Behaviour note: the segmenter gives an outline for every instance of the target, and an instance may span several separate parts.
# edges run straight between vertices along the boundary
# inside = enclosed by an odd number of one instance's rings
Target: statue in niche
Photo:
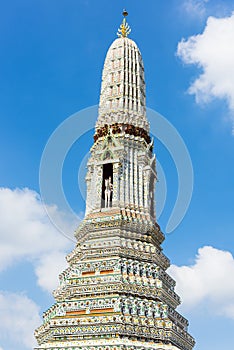
[[[110,178],[105,179],[105,208],[109,208],[111,203],[111,194],[113,191],[113,184],[111,182],[111,176],[108,177]]]

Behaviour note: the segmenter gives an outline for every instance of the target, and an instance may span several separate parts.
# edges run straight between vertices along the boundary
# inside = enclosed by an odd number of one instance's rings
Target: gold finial
[[[126,20],[127,15],[128,17],[128,12],[124,9],[122,14],[123,14],[124,17],[122,23],[119,28],[117,34],[120,37],[126,37],[130,34],[131,30],[131,29]]]

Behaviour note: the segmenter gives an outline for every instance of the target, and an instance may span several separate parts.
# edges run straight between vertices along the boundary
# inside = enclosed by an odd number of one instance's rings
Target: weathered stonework
[[[67,257],[69,267],[59,275],[60,286],[54,291],[55,304],[43,315],[44,323],[34,332],[38,342],[37,350],[150,350],[192,350],[195,340],[187,333],[188,321],[175,310],[180,303],[180,297],[174,292],[175,282],[166,272],[170,264],[168,258],[163,254],[161,246],[164,236],[156,222],[155,212],[154,189],[156,178],[156,160],[153,151],[153,143],[149,135],[149,126],[146,117],[144,71],[141,55],[136,44],[125,36],[129,31],[124,20],[121,29],[122,36],[114,41],[107,54],[104,67],[98,119],[86,175],[87,190],[86,213],[84,219],[75,233],[77,241],[76,247]]]

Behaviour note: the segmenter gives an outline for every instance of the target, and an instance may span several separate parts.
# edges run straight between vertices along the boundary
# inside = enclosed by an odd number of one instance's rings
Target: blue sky
[[[232,1],[178,0],[158,1],[154,0],[136,1],[46,0],[30,0],[12,1],[1,3],[0,24],[0,116],[1,120],[0,137],[0,241],[0,350],[27,350],[33,347],[33,330],[39,323],[42,312],[52,304],[51,290],[55,287],[58,274],[65,267],[64,256],[75,244],[59,233],[49,220],[40,201],[39,170],[43,149],[54,130],[68,117],[81,110],[98,104],[103,63],[107,49],[116,36],[117,29],[121,21],[121,11],[125,6],[129,13],[128,21],[132,28],[131,38],[137,42],[144,60],[147,90],[147,106],[158,112],[170,121],[180,134],[188,149],[192,161],[194,173],[194,187],[192,201],[182,222],[172,233],[167,234],[163,249],[172,262],[170,273],[176,278],[178,291],[184,301],[180,310],[190,321],[190,331],[197,341],[196,349],[218,349],[231,347],[234,322],[234,251],[233,218],[234,164],[233,160],[234,82],[234,5]],[[62,185],[69,205],[81,219],[85,206],[77,181],[77,174],[83,160],[92,144],[92,130],[84,134],[70,149],[64,163]],[[176,197],[178,185],[176,167],[165,146],[156,139],[155,152],[166,177],[167,189],[166,204],[158,222],[165,231]],[[70,234],[75,224],[74,218],[63,212],[58,203],[49,202],[49,208],[65,231]]]

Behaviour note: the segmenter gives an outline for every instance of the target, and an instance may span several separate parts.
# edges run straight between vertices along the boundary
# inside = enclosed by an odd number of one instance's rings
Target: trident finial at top
[[[130,34],[131,30],[131,29],[126,20],[127,15],[128,17],[128,12],[124,9],[122,14],[123,14],[124,17],[122,23],[119,28],[117,33],[118,37],[126,37]]]

